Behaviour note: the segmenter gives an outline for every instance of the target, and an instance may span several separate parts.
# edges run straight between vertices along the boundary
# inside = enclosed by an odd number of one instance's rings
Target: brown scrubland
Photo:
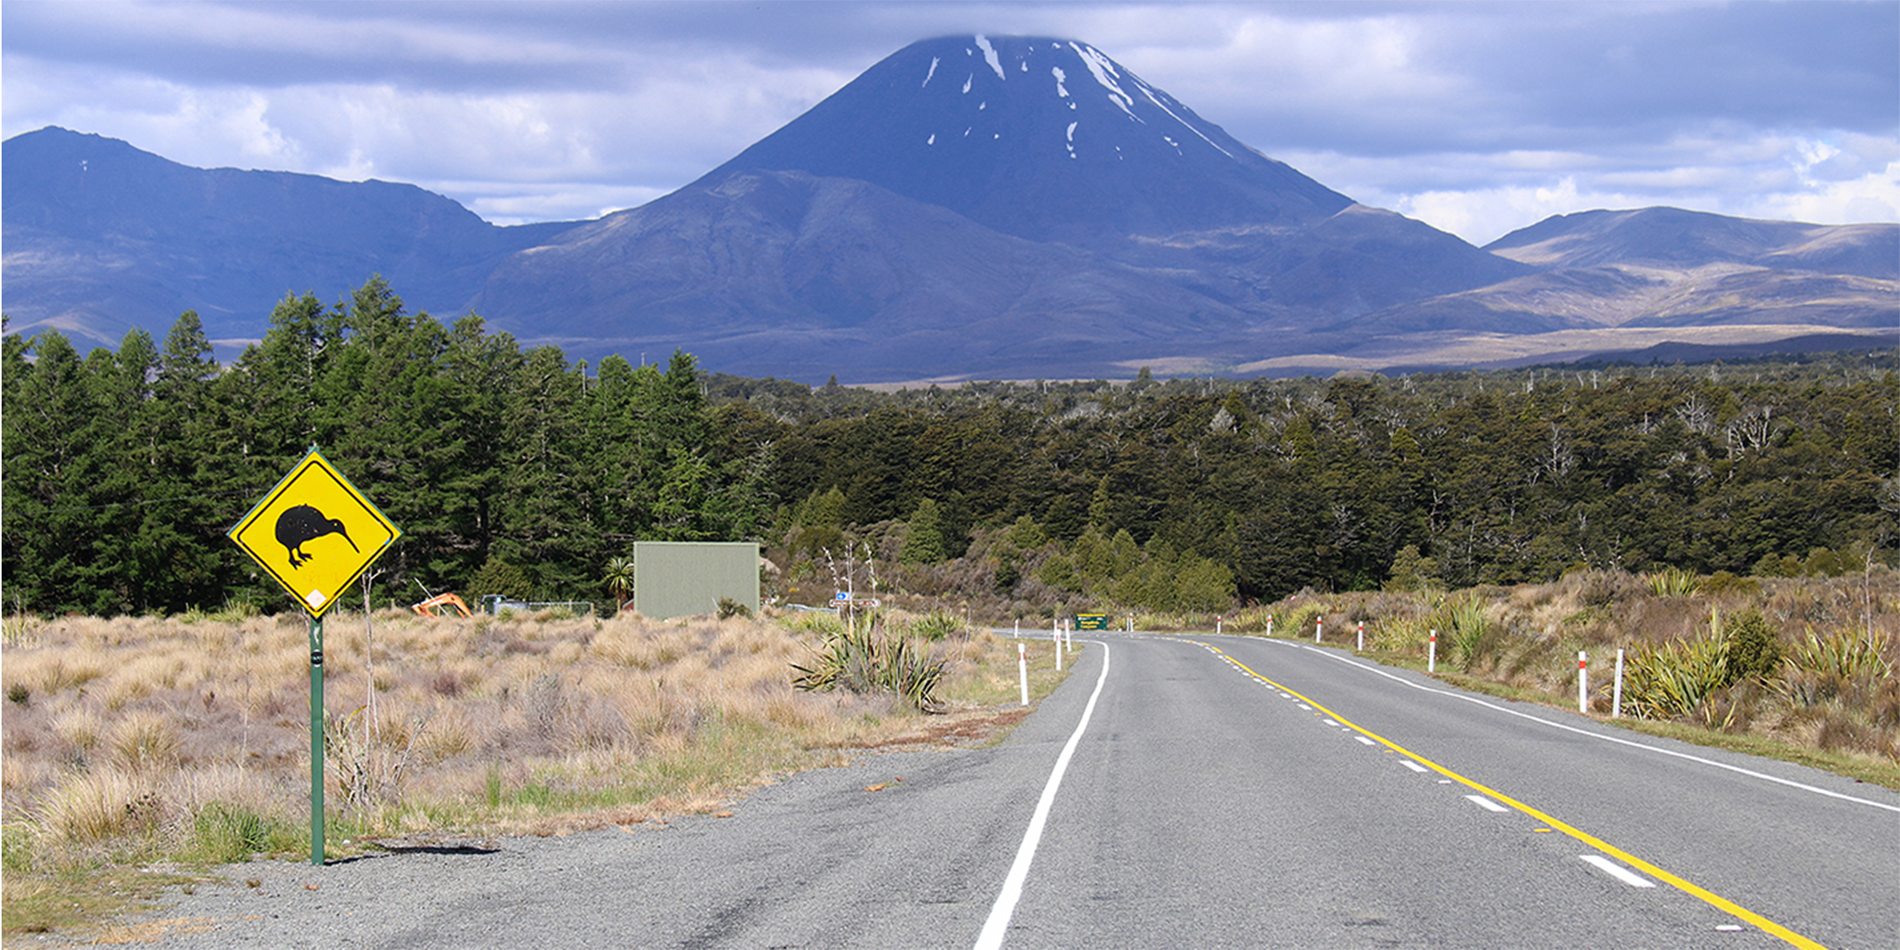
[[[909,642],[914,661],[942,665],[933,701],[920,704],[891,689],[800,691],[793,678],[846,639],[837,615],[814,611],[754,619],[598,617],[551,613],[445,618],[395,611],[332,614],[326,621],[326,840],[336,856],[402,837],[550,834],[721,811],[750,788],[799,769],[841,764],[870,750],[998,740],[1019,718],[1014,650],[1003,640],[912,597],[894,596],[905,607],[879,617],[876,637]],[[166,617],[8,616],[4,635],[4,859],[7,932],[83,926],[73,915],[111,912],[71,896],[125,868],[201,868],[271,853],[300,859],[308,848],[309,736],[307,621],[301,614],[257,615],[243,609]],[[1363,623],[1367,656],[1423,669],[1431,631],[1438,631],[1437,675],[1460,685],[1575,709],[1577,651],[1591,655],[1590,714],[1609,719],[1615,650],[1627,652],[1621,723],[1688,739],[1774,755],[1900,788],[1900,573],[1878,565],[1839,577],[1763,578],[1577,571],[1551,583],[1466,589],[1302,594],[1222,614],[1224,632],[1310,639],[1320,618],[1327,644],[1353,649]],[[1115,614],[1145,631],[1211,632],[1215,615]],[[1038,697],[1061,681],[1046,644],[1038,653],[1031,682]]]
[[[909,640],[943,672],[928,716],[888,690],[806,692],[793,688],[794,664],[808,664],[842,628],[835,614],[793,614],[780,620],[571,616],[555,613],[447,618],[384,610],[371,615],[333,612],[325,621],[327,851],[338,856],[393,836],[546,834],[719,810],[747,789],[789,771],[843,763],[862,751],[927,743],[988,741],[1020,718],[1015,651],[991,634],[938,617],[880,617],[878,637]],[[52,925],[31,901],[102,869],[163,862],[192,866],[244,860],[255,853],[307,854],[310,780],[308,621],[302,614],[254,615],[7,618],[4,648],[4,836],[8,931]],[[1031,684],[1040,696],[1057,682],[1052,655],[1036,662]]]

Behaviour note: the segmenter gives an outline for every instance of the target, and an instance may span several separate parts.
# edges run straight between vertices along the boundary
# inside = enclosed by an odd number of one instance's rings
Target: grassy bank
[[[805,692],[792,688],[793,664],[809,664],[836,630],[832,615],[795,616],[779,621],[536,616],[432,618],[393,612],[333,615],[325,622],[327,852],[340,857],[395,836],[545,834],[718,811],[743,792],[786,772],[844,763],[863,750],[994,739],[1018,720],[1015,651],[1005,641],[943,618],[886,617],[879,634],[898,640],[914,633],[915,651],[942,668],[931,716],[889,691]],[[304,617],[238,615],[159,618],[8,618],[4,646],[4,855],[6,932],[69,931],[107,915],[130,880],[160,885],[176,878],[133,871],[156,867],[184,877],[261,852],[307,857],[309,818],[309,686]],[[1061,680],[1046,649],[1032,669],[1032,693],[1043,696]]]
[[[1363,623],[1365,654],[1388,664],[1426,669],[1436,631],[1436,673],[1458,686],[1574,710],[1578,701],[1578,653],[1587,653],[1589,714],[1607,720],[1613,715],[1615,651],[1625,652],[1625,679],[1619,724],[1644,732],[1789,760],[1900,790],[1900,573],[1876,565],[1871,571],[1831,578],[1739,578],[1581,571],[1550,583],[1458,591],[1307,593],[1226,616],[1222,628],[1234,634],[1271,635],[1312,641],[1317,630],[1325,643],[1357,649]],[[1149,630],[1185,624],[1206,628],[1204,618],[1136,617]]]

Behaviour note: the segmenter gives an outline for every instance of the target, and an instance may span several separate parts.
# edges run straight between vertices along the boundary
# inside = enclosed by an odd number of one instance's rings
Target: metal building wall
[[[635,542],[634,547],[635,576],[634,609],[650,619],[716,612],[718,599],[729,598],[756,613],[760,608],[759,545],[751,542]]]

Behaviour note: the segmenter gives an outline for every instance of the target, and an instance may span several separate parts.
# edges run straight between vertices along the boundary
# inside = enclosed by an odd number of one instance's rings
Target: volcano
[[[852,377],[1101,374],[1133,360],[1256,346],[1261,334],[1293,335],[1410,300],[1487,285],[1533,271],[1416,221],[1361,205],[1241,142],[1090,45],[1065,39],[978,36],[922,40],[886,58],[804,114],[675,193],[562,234],[557,241],[506,261],[484,287],[477,308],[517,334],[571,346],[602,337],[622,351],[680,345],[739,372],[817,373],[847,352]]]

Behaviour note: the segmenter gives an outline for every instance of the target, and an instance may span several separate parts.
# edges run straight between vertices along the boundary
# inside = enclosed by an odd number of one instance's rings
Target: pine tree
[[[936,502],[929,498],[924,498],[918,504],[911,516],[899,554],[899,560],[905,564],[923,565],[936,564],[945,560],[946,554],[941,512]]]

